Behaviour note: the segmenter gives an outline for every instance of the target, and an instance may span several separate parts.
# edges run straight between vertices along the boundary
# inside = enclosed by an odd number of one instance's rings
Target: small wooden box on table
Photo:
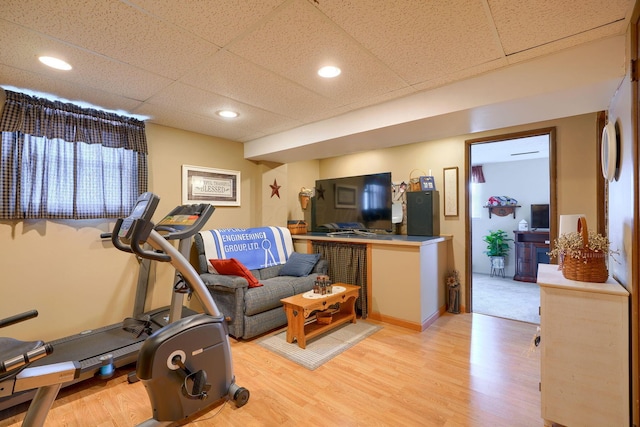
[[[360,287],[341,283],[335,283],[332,288],[341,287],[346,288],[342,292],[323,295],[321,298],[306,298],[301,294],[282,299],[283,307],[286,313],[288,325],[286,337],[287,343],[292,343],[296,339],[299,347],[305,349],[307,340],[347,322],[356,323],[355,303],[360,291]],[[310,317],[313,312],[329,310],[335,303],[340,303],[340,309],[333,314],[331,323],[321,324]]]

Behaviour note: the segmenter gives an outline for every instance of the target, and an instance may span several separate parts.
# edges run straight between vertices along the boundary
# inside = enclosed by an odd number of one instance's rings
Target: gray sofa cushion
[[[278,276],[283,264],[250,271],[264,286],[249,289],[247,281],[237,276],[213,274],[209,272],[202,239],[199,233],[194,236],[197,255],[197,265],[201,277],[209,289],[219,309],[228,320],[229,334],[237,338],[251,338],[286,324],[286,316],[280,300],[290,296],[308,291],[313,289],[314,282],[318,274],[326,275],[328,270],[328,262],[321,258],[313,268],[310,275],[304,277]]]
[[[312,290],[314,285],[314,281],[317,279],[317,274],[313,274],[305,277],[289,278],[292,279],[290,283],[293,288],[293,295],[306,292]]]
[[[288,276],[301,277],[308,276],[320,258],[320,253],[310,254],[304,254],[293,252],[285,264],[283,265],[278,274],[282,276]]]
[[[280,299],[293,295],[294,291],[289,279],[285,278],[273,278],[262,281],[263,286],[258,288],[252,288],[250,292],[245,293],[244,315],[250,316],[282,305]]]
[[[269,331],[287,324],[285,311],[280,307],[279,307],[251,316],[244,316],[242,339],[249,339]]]
[[[282,265],[276,265],[278,266],[273,266],[264,268],[259,270],[252,270],[252,272],[258,279],[262,281],[273,278],[273,277],[277,277]]]
[[[245,293],[245,300],[244,315],[249,316],[274,308],[282,306],[281,299],[297,294],[309,291],[313,289],[315,279],[318,275],[314,274],[306,277],[278,276],[265,280],[261,280],[264,286],[257,288],[253,288],[248,292]]]

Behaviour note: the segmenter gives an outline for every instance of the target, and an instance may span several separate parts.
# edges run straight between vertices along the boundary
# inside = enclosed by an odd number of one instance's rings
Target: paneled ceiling
[[[139,115],[151,122],[245,143],[245,158],[283,162],[331,156],[605,109],[625,73],[624,36],[635,0],[529,0],[523,3],[510,0],[392,0],[388,1],[342,0],[1,0],[0,7],[0,85],[6,88],[27,89],[112,110]],[[66,72],[45,68],[36,58],[41,55],[59,56],[74,67]],[[317,76],[316,70],[327,63],[341,67],[342,75],[328,81]],[[228,108],[241,113],[233,121],[217,117],[216,111]]]

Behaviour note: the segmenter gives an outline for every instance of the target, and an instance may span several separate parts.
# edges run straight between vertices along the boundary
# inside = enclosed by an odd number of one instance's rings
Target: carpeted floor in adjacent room
[[[510,278],[504,278],[485,274],[473,273],[473,312],[493,316],[538,324],[540,323],[539,311],[540,299],[539,286],[535,283],[515,281]]]

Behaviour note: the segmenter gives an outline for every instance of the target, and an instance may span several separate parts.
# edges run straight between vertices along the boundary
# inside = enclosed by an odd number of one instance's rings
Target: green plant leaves
[[[502,230],[497,230],[493,231],[489,231],[489,234],[483,236],[483,241],[488,244],[484,253],[491,257],[496,256],[507,256],[510,250],[509,242],[514,240],[509,238],[507,233]]]

